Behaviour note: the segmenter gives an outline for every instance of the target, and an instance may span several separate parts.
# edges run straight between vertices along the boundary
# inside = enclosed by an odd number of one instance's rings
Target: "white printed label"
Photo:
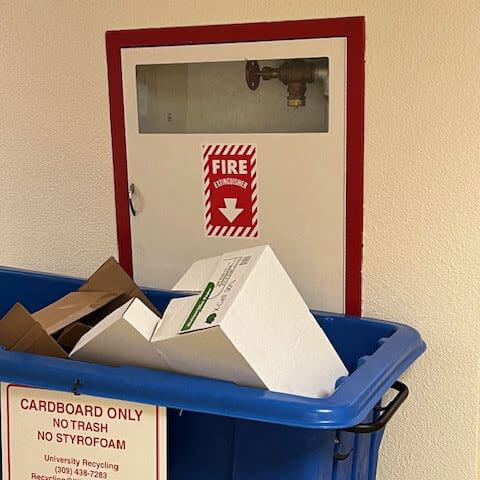
[[[77,396],[67,393],[2,383],[2,446],[3,480],[84,480],[88,479],[127,480],[138,478],[145,480],[166,480],[166,409],[153,406],[86,396]]]
[[[227,255],[223,255],[216,266],[206,285],[202,291],[185,321],[179,331],[181,333],[203,329],[218,325],[221,321],[223,314],[240,287],[245,274],[250,268],[249,264],[252,256],[239,255],[234,257]]]

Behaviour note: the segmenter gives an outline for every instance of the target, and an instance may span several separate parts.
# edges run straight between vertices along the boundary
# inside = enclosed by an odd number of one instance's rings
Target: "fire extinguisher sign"
[[[203,146],[203,164],[205,223],[205,233],[209,237],[254,238],[258,237],[258,216],[256,150],[256,146],[249,144],[208,144]]]

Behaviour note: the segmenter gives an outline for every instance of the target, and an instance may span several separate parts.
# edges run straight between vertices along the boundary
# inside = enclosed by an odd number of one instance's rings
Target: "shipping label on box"
[[[87,396],[2,383],[1,387],[2,411],[2,464],[3,480],[81,480],[85,479],[126,480],[137,478],[144,480],[166,480],[166,409],[154,406]]]
[[[189,332],[203,329],[219,325],[226,312],[227,312],[241,287],[245,278],[247,277],[260,253],[260,251],[247,255],[238,255],[226,254],[221,256],[213,271],[209,277],[206,285],[196,301],[185,322],[180,328],[179,333]],[[252,256],[255,257],[252,262]]]

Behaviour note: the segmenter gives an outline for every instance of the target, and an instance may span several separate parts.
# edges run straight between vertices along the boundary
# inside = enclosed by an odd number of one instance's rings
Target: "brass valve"
[[[278,67],[263,67],[261,71],[257,60],[247,61],[245,71],[247,84],[251,90],[255,90],[259,87],[260,79],[267,80],[277,78],[285,84],[288,92],[287,101],[288,106],[296,107],[305,106],[306,102],[305,94],[307,89],[306,83],[313,83],[317,78],[317,65],[313,63],[300,59],[292,59],[286,61]]]

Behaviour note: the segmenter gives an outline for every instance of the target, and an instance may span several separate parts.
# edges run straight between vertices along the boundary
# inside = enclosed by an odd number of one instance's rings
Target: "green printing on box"
[[[181,329],[182,332],[187,331],[191,328],[196,319],[202,310],[205,304],[209,298],[215,286],[213,282],[209,282],[197,301],[194,307],[188,317],[185,323]]]

